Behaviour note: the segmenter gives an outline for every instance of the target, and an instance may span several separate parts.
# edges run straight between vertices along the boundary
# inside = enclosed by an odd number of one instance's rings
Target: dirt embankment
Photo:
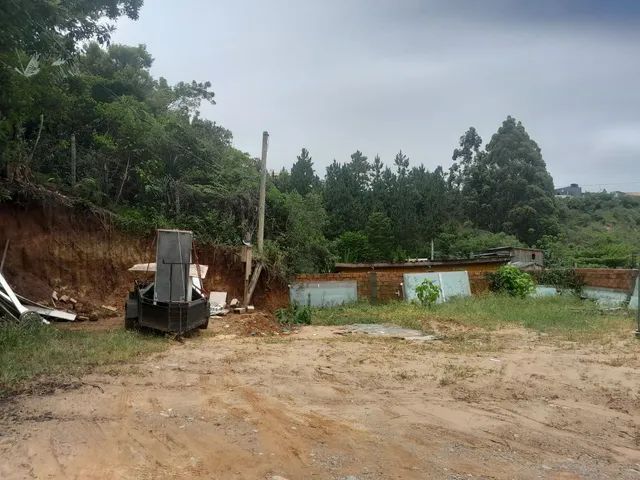
[[[137,275],[126,270],[135,263],[154,261],[153,231],[146,236],[138,236],[119,231],[110,220],[94,213],[58,205],[33,202],[26,204],[0,203],[0,250],[4,248],[6,239],[11,240],[3,274],[19,293],[34,300],[49,303],[52,291],[68,295],[78,300],[80,311],[90,313],[103,305],[116,306],[120,311],[127,293]],[[210,267],[204,285],[209,290],[228,291],[229,299],[242,297],[244,267],[233,248],[197,244],[198,261]],[[256,290],[253,303],[258,307],[269,310],[282,306],[286,301],[286,285],[263,276]]]

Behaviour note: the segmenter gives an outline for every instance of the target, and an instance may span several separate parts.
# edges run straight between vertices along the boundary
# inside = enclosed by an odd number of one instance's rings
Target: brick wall
[[[373,272],[341,272],[339,273],[317,274],[302,274],[297,276],[295,280],[297,282],[347,281],[357,281],[358,300],[368,301],[370,298],[370,274]],[[403,271],[376,271],[377,297],[378,301],[383,302],[402,299],[403,295],[402,291],[403,275]],[[477,295],[488,291],[489,284],[486,278],[486,272],[469,272],[469,275],[472,294]]]
[[[609,288],[629,292],[633,291],[638,270],[622,269],[596,269],[583,268],[575,270],[584,278],[585,286],[592,287]],[[370,297],[370,275],[373,271],[355,271],[353,272],[345,272],[321,274],[301,274],[296,277],[296,282],[348,281],[357,281],[358,300],[368,301]],[[402,299],[403,270],[376,271],[377,299],[381,302]],[[477,295],[489,292],[489,282],[487,278],[487,271],[468,271],[472,295]],[[410,270],[410,273],[419,273],[415,270]]]
[[[632,292],[635,286],[635,280],[638,274],[638,270],[630,269],[613,269],[591,268],[579,268],[575,270],[582,276],[586,286],[590,287],[609,288],[628,292]]]

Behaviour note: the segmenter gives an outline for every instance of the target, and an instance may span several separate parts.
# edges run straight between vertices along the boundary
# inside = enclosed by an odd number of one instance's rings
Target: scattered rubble
[[[38,318],[44,323],[50,323],[46,318],[57,320],[75,321],[76,315],[72,313],[47,307],[15,293],[4,277],[0,273],[0,312],[8,316],[15,321]]]

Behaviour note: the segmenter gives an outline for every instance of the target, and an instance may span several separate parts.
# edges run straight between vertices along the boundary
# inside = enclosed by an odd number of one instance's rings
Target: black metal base
[[[639,338],[640,340],[640,330],[636,330],[635,333],[636,338]]]
[[[181,335],[196,328],[207,329],[210,313],[209,301],[194,290],[194,300],[187,302],[174,302],[170,303],[160,302],[155,302],[150,298],[146,298],[153,293],[147,291],[145,296],[137,286],[129,295],[125,307],[125,328],[130,329],[145,327],[169,333],[173,333]]]

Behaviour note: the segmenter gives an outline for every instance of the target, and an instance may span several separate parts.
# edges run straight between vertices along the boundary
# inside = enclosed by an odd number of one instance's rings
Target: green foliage
[[[552,286],[560,290],[572,290],[576,295],[580,294],[585,284],[584,277],[572,268],[557,268],[553,269],[546,269],[532,273],[538,284]]]
[[[545,263],[553,267],[588,267],[631,268],[636,267],[640,252],[640,198],[625,195],[601,193],[586,193],[579,197],[562,198],[558,200],[560,206],[559,216],[562,227],[559,235],[543,237],[538,245],[545,250]]]
[[[439,286],[438,286],[429,279],[425,279],[422,283],[416,286],[416,294],[421,305],[429,307],[432,307],[435,303],[440,295],[441,291]]]
[[[366,262],[371,258],[368,237],[364,232],[360,232],[346,231],[339,236],[332,244],[332,250],[340,261],[350,263]]]
[[[67,57],[75,51],[76,45],[86,40],[95,39],[102,43],[108,43],[113,28],[105,19],[113,20],[125,15],[135,20],[144,0],[78,0],[70,2],[43,0],[14,0],[0,3],[0,52],[22,50],[29,53],[52,54],[62,57]]]
[[[391,260],[394,243],[394,234],[391,220],[383,212],[373,212],[368,219],[366,227],[366,234],[368,242],[370,259],[378,261],[383,260]]]
[[[302,148],[301,153],[291,168],[289,188],[304,196],[319,188],[319,180],[314,171],[312,159],[307,149]]]
[[[485,151],[478,150],[481,140],[473,130],[461,137],[460,148],[454,151],[454,160],[460,159],[460,163],[454,163],[450,175],[450,184],[460,189],[462,201],[467,215],[479,227],[494,232],[503,232],[514,235],[528,245],[532,245],[544,235],[555,233],[558,229],[552,177],[548,173],[538,145],[529,137],[522,124],[509,116],[487,145]]]
[[[535,284],[531,275],[518,269],[518,268],[511,265],[504,265],[495,272],[489,273],[490,287],[491,291],[499,293],[504,293],[523,298],[533,292],[535,288]]]
[[[312,313],[310,307],[306,306],[301,306],[294,302],[286,308],[278,309],[275,314],[279,322],[284,325],[307,325],[311,324]]]

